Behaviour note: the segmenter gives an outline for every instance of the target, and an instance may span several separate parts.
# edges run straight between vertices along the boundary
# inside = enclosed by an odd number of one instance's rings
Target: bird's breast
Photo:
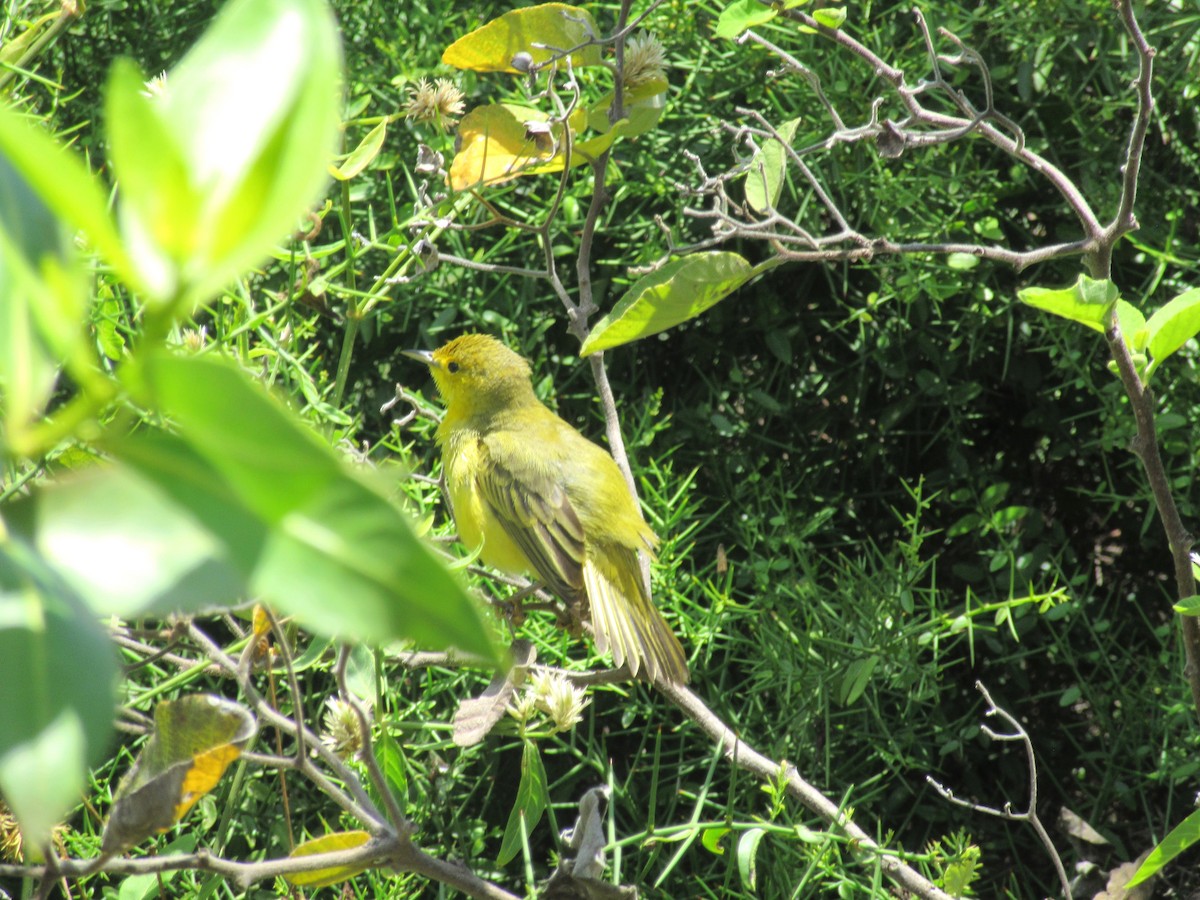
[[[459,435],[449,437],[443,448],[445,478],[460,541],[472,550],[481,549],[480,557],[485,563],[510,574],[532,573],[532,567],[525,555],[509,536],[488,506],[479,488],[477,477],[483,466],[487,465],[486,452],[477,434]]]

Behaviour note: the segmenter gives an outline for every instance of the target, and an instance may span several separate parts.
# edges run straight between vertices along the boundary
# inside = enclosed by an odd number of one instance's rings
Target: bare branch
[[[983,724],[980,729],[990,738],[997,741],[1021,742],[1025,749],[1029,784],[1027,804],[1024,810],[1016,811],[1008,801],[1000,808],[961,799],[949,789],[931,777],[926,775],[926,780],[940,796],[952,803],[971,810],[1013,821],[1028,822],[1033,828],[1053,861],[1065,898],[1071,898],[1070,884],[1061,858],[1037,813],[1038,793],[1037,765],[1033,746],[1028,734],[1014,717],[996,704],[982,682],[976,681],[975,685],[989,706],[983,715],[1000,719],[1013,731],[1009,732],[998,732]]]
[[[908,891],[931,900],[951,900],[950,896],[901,860],[883,851],[879,844],[841,809],[816,788],[804,780],[793,766],[771,760],[749,746],[686,686],[655,682],[655,688],[674,703],[720,747],[723,755],[735,765],[767,782],[785,781],[787,793],[829,824],[844,831],[855,843],[862,855],[873,858],[884,873]]]

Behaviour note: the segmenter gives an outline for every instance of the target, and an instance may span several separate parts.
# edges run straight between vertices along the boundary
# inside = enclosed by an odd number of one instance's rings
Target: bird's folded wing
[[[578,517],[562,487],[550,479],[531,470],[516,472],[496,459],[495,454],[486,453],[476,477],[480,494],[507,534],[524,553],[539,579],[553,591],[567,599],[578,594],[583,585],[584,533]]]

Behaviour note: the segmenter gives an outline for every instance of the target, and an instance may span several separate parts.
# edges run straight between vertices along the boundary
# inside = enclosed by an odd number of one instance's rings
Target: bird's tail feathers
[[[631,548],[606,548],[605,552],[588,556],[583,565],[583,575],[597,647],[602,652],[611,652],[615,665],[627,664],[634,675],[643,669],[652,682],[661,679],[677,684],[686,684],[689,678],[684,651],[677,638],[648,595],[643,585],[636,554]]]

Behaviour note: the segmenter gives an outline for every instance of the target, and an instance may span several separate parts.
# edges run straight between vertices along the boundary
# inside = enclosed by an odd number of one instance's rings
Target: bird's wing
[[[537,576],[553,591],[566,599],[576,596],[583,587],[582,571],[585,555],[583,527],[563,487],[545,474],[525,465],[518,471],[501,461],[496,453],[488,452],[476,476],[480,494],[504,530],[525,555]]]

